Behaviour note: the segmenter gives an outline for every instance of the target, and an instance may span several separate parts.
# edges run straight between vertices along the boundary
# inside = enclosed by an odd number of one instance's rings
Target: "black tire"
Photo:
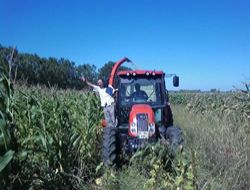
[[[104,128],[103,137],[103,145],[102,149],[103,153],[103,159],[104,165],[108,167],[117,166],[118,162],[118,143],[117,132],[117,128],[111,127],[106,127]]]
[[[169,105],[167,105],[165,111],[165,125],[166,127],[174,125],[173,124],[173,116],[171,108]]]
[[[169,141],[170,145],[170,149],[174,151],[175,152],[179,147],[182,151],[184,140],[182,130],[178,127],[174,126],[171,126],[167,127],[167,128],[165,132],[165,138]]]

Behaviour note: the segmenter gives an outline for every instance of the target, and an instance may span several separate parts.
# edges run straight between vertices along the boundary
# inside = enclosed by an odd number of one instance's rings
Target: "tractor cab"
[[[156,119],[155,123],[160,124],[163,122],[161,117],[162,111],[167,105],[168,101],[167,95],[166,93],[165,82],[164,78],[165,74],[161,71],[149,71],[137,70],[135,71],[122,71],[117,74],[119,79],[118,88],[118,93],[116,107],[117,105],[116,114],[117,112],[118,125],[128,125],[129,121],[129,116],[133,106],[139,104],[142,108],[144,104],[146,107],[151,107],[154,113]]]
[[[165,85],[165,76],[164,72],[160,71],[140,70],[136,70],[132,71],[121,71],[117,73],[118,79],[118,92],[116,102],[116,116],[118,123],[117,125],[119,138],[124,146],[124,142],[129,142],[123,147],[126,152],[132,152],[136,150],[145,144],[145,142],[152,142],[157,140],[160,136],[161,128],[165,129],[169,126],[173,124],[172,113],[168,101],[168,96]]]

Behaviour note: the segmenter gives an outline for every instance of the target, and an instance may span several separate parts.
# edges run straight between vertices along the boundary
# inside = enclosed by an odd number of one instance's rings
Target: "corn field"
[[[250,159],[250,102],[250,96],[249,85],[246,85],[246,89],[230,93],[172,93],[170,96],[170,100],[174,113],[175,124],[181,127],[184,131],[186,143],[186,147],[191,149],[197,152],[197,158],[199,167],[197,183],[200,189],[250,189]]]
[[[73,188],[67,184],[75,184],[66,180],[75,180],[90,181],[96,167],[99,162],[100,147],[100,135],[101,131],[100,122],[103,114],[99,108],[99,101],[94,95],[75,91],[60,91],[53,89],[46,89],[39,87],[29,88],[21,86],[15,89],[15,94],[13,87],[7,77],[1,78],[1,122],[0,141],[1,155],[0,164],[2,184],[1,188],[5,189],[10,180],[12,185],[22,185],[23,189],[27,189],[30,187],[41,189],[50,189],[53,187],[68,189]],[[58,181],[64,181],[60,184],[54,184]],[[8,187],[15,189],[18,187]],[[83,176],[79,179],[77,176]],[[69,179],[68,175],[72,176]],[[7,164],[11,161],[11,164]]]
[[[232,93],[172,93],[170,96],[170,101],[172,104],[185,106],[187,110],[191,110],[192,112],[206,114],[219,114],[219,117],[225,117],[230,118],[234,116],[236,123],[239,118],[241,123],[250,119],[250,92],[248,86],[246,86],[248,90],[240,92],[239,91]]]
[[[186,141],[184,152],[178,152],[173,156],[166,147],[159,143],[148,146],[144,149],[137,152],[130,158],[126,160],[124,166],[118,170],[105,168],[101,160],[102,132],[101,121],[103,115],[99,100],[95,94],[88,92],[69,90],[59,90],[55,88],[45,88],[40,86],[28,87],[21,85],[13,85],[7,77],[1,75],[0,82],[0,189],[148,189],[247,189],[249,185],[249,128],[249,113],[250,107],[249,92],[228,94],[188,94],[178,93],[169,95],[173,107],[175,123],[184,130]],[[231,179],[235,179],[233,185]]]
[[[185,154],[180,153],[173,158],[167,148],[159,144],[149,146],[144,150],[139,151],[132,158],[128,158],[124,167],[119,170],[114,170],[109,168],[105,168],[101,160],[102,132],[101,121],[103,115],[99,100],[96,95],[90,92],[86,92],[70,90],[58,90],[55,88],[45,88],[40,86],[28,87],[21,85],[14,86],[6,77],[2,76],[0,86],[1,93],[0,154],[0,189],[109,189],[113,188],[130,189],[149,189],[161,187],[174,189],[186,187],[191,190],[195,186],[193,173],[192,160],[188,158]],[[138,182],[136,179],[138,178],[142,179]],[[128,177],[124,178],[125,173]]]

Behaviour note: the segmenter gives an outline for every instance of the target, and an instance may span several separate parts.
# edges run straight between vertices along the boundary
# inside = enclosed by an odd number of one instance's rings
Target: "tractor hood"
[[[137,137],[140,139],[147,139],[155,135],[155,122],[154,113],[152,109],[149,105],[145,104],[135,104],[134,106],[133,104],[129,117],[129,135],[132,137]]]

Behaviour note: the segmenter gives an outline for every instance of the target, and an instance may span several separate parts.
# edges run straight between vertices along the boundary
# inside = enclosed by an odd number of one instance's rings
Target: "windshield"
[[[124,106],[125,105],[130,105],[134,103],[145,103],[155,105],[160,105],[163,103],[162,100],[161,79],[160,77],[155,77],[153,78],[146,78],[148,79],[142,78],[121,78],[120,84],[119,93],[120,104]]]

